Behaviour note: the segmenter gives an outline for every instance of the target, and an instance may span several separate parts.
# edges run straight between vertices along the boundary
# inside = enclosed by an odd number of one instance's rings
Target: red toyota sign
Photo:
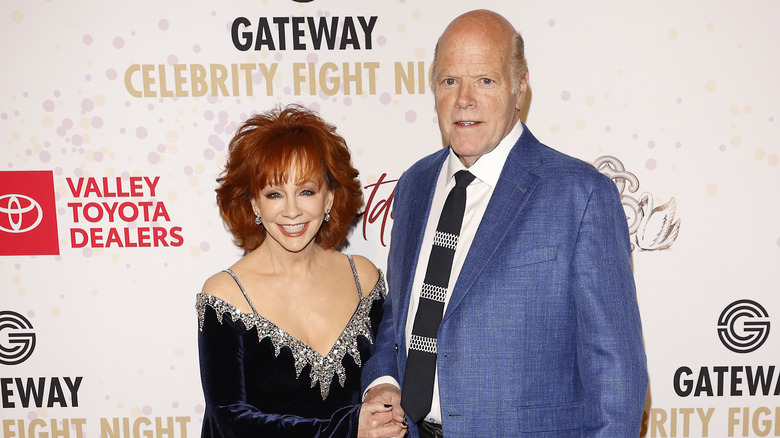
[[[0,255],[59,255],[59,248],[54,188],[52,171],[0,171]]]

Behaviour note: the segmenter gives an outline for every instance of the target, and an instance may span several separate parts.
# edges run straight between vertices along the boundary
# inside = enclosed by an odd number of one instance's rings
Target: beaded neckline
[[[386,296],[386,288],[383,275],[380,269],[377,283],[369,294],[361,298],[355,311],[327,355],[323,356],[304,342],[287,333],[271,321],[256,313],[244,313],[231,304],[221,299],[202,292],[197,294],[196,301],[200,330],[203,329],[206,305],[215,309],[218,320],[222,325],[224,315],[228,314],[233,322],[241,321],[248,330],[256,328],[260,342],[267,337],[273,344],[275,357],[280,354],[281,348],[286,347],[290,349],[293,355],[297,379],[307,364],[311,365],[310,376],[312,389],[319,381],[321,394],[323,401],[327,397],[334,375],[338,375],[339,384],[343,387],[346,380],[346,373],[342,360],[348,353],[359,367],[363,367],[357,345],[357,336],[363,336],[373,344],[369,313],[373,302]]]

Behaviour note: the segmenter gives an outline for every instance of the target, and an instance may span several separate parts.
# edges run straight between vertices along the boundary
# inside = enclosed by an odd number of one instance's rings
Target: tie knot
[[[457,187],[467,187],[476,177],[467,170],[463,170],[456,172],[455,177]]]

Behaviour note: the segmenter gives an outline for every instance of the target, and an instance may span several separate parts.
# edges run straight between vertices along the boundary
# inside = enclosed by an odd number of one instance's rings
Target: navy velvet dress
[[[249,300],[253,313],[244,313],[225,301],[204,293],[197,294],[196,305],[199,321],[199,347],[201,378],[206,404],[202,428],[202,438],[233,437],[239,438],[284,437],[355,437],[357,432],[360,403],[360,369],[373,352],[373,340],[382,316],[382,306],[386,293],[385,282],[381,270],[378,282],[368,294],[363,294],[352,258],[348,256],[360,297],[359,303],[349,322],[329,353],[324,357],[259,314]],[[243,292],[243,288],[233,273],[227,270],[234,278]]]

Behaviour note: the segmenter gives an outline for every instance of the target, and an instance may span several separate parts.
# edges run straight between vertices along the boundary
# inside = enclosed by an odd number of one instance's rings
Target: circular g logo
[[[41,222],[43,218],[43,212],[40,204],[33,199],[27,196],[19,194],[7,194],[0,197],[0,213],[4,213],[8,219],[9,229],[0,224],[0,230],[11,233],[23,233],[31,230],[37,227]]]
[[[768,336],[770,328],[767,311],[755,301],[745,299],[733,302],[723,310],[718,320],[718,334],[723,345],[730,350],[737,353],[748,353],[756,350],[764,343]]]
[[[15,365],[23,362],[30,357],[35,347],[36,335],[32,330],[32,326],[26,318],[20,314],[12,311],[0,311],[0,363],[7,365]]]

